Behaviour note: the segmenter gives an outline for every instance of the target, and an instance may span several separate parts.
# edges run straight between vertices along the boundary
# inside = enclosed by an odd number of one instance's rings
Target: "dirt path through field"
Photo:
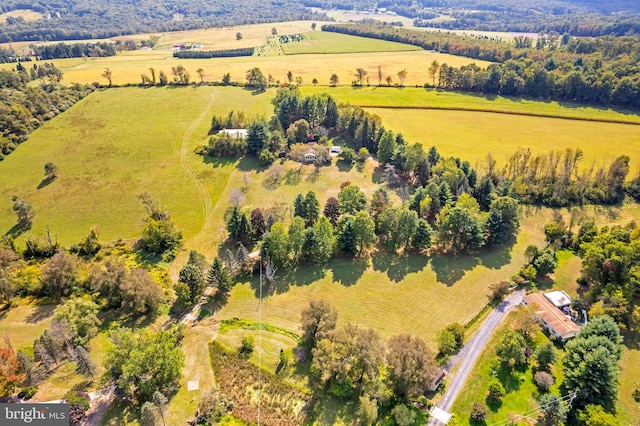
[[[456,372],[448,386],[445,394],[442,400],[436,405],[443,410],[449,411],[453,405],[457,396],[464,385],[472,369],[480,355],[496,329],[509,312],[511,312],[516,306],[520,304],[524,295],[524,291],[520,290],[510,295],[493,310],[482,324],[477,332],[465,345],[456,356],[451,359],[446,368],[450,371],[460,362],[460,366]],[[440,421],[430,418],[428,425],[433,426],[437,426],[442,425]]]

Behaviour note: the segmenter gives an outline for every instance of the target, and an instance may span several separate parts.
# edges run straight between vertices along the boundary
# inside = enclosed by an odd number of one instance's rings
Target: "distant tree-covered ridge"
[[[477,59],[497,62],[483,69],[472,63],[458,68],[434,62],[425,74],[426,86],[481,93],[487,93],[586,103],[598,105],[614,105],[627,108],[640,108],[640,72],[633,54],[640,49],[640,40],[635,37],[603,37],[588,39],[565,36],[561,38],[540,38],[535,42],[527,37],[518,37],[513,44],[485,37],[461,36],[449,33],[429,32],[420,32],[378,24],[352,24],[342,25],[328,24],[322,26],[322,30],[411,44],[430,50]]]
[[[385,14],[391,13],[414,19],[414,26],[487,31],[508,31],[538,33],[569,33],[575,36],[627,35],[640,33],[640,22],[638,18],[640,11],[640,3],[633,0],[602,1],[598,0],[549,0],[542,2],[534,0],[419,0],[410,2],[402,0],[387,0],[383,2],[376,2],[365,0],[303,0],[304,5],[326,9],[357,10]],[[436,19],[442,16],[450,17],[454,19]]]
[[[43,19],[33,22],[17,19],[13,19],[0,30],[0,42],[70,40],[104,38],[138,33],[161,32],[272,22],[311,19],[327,19],[325,15],[312,12],[298,1],[290,0],[239,0],[224,2],[205,2],[193,0],[183,0],[179,2],[166,0],[151,2],[135,2],[128,0],[77,0],[62,2],[51,0],[30,1],[20,0],[6,0],[0,6],[0,13],[23,9],[30,9],[43,14]]]

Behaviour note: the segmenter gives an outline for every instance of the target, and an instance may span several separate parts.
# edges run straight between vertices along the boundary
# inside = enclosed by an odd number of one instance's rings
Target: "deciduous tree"
[[[123,395],[134,398],[141,402],[152,400],[154,392],[159,391],[165,394],[173,392],[178,386],[184,364],[184,355],[174,334],[170,331],[163,331],[154,333],[146,329],[135,331],[123,329],[113,331],[110,337],[110,344],[105,353],[105,367],[115,382],[117,388]]]
[[[307,308],[302,311],[301,326],[303,340],[309,348],[313,348],[319,340],[326,337],[328,333],[335,329],[337,318],[337,310],[331,304],[324,300],[311,300]]]
[[[387,361],[388,365],[388,377],[393,393],[401,400],[405,400],[414,395],[418,395],[424,392],[430,387],[433,373],[436,367],[433,355],[422,339],[405,334],[392,337],[388,343]]]

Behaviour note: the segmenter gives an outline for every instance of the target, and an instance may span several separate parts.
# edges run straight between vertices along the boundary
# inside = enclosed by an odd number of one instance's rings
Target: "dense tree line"
[[[54,117],[69,108],[92,91],[92,87],[75,84],[69,87],[63,87],[58,84],[62,78],[62,72],[53,65],[47,63],[25,67],[19,62],[13,71],[4,70],[0,71],[0,142],[0,160],[14,150],[21,143],[25,141],[30,133],[41,125],[45,121]],[[27,84],[33,80],[40,80],[42,84],[38,87]]]
[[[34,22],[15,21],[10,25],[3,25],[0,35],[0,42],[72,40],[106,38],[128,34],[176,31],[215,27],[296,20],[311,20],[326,19],[325,15],[312,12],[296,1],[284,0],[275,3],[267,0],[236,0],[232,2],[208,3],[192,0],[177,2],[167,0],[150,4],[120,0],[105,2],[94,0],[78,0],[71,2],[60,2],[52,0],[28,1],[20,0],[9,0],[2,3],[2,10],[6,12],[19,9],[32,9],[45,15],[45,19]]]
[[[211,51],[189,50],[183,50],[174,52],[173,56],[177,58],[184,59],[206,59],[228,57],[253,56],[255,48],[253,47],[249,47],[247,48],[230,49],[224,50]]]
[[[640,42],[634,37],[602,37],[594,39],[573,39],[569,36],[561,39],[539,39],[534,47],[531,40],[522,39],[519,47],[503,42],[482,37],[461,36],[450,34],[412,31],[383,25],[363,25],[359,24],[339,25],[323,24],[323,30],[413,44],[429,50],[496,62],[485,69],[472,64],[456,68],[445,64],[433,63],[425,75],[426,86],[436,86],[441,88],[483,93],[492,93],[510,96],[519,96],[604,105],[613,105],[629,108],[640,108],[640,72],[631,54],[640,48]]]
[[[75,43],[71,44],[61,43],[43,46],[33,45],[30,46],[34,56],[42,60],[87,57],[103,57],[116,55],[116,48],[114,44],[109,42],[97,42],[95,43]]]
[[[349,323],[341,327],[337,327],[337,312],[334,307],[324,300],[312,300],[302,312],[302,327],[303,337],[300,345],[311,355],[311,372],[321,386],[330,393],[344,400],[359,399],[361,408],[370,407],[367,413],[360,412],[360,417],[368,419],[367,424],[373,424],[378,419],[378,406],[397,406],[407,408],[403,405],[415,398],[419,398],[432,388],[437,369],[434,355],[423,340],[407,334],[392,336],[386,344],[375,330],[362,328]],[[385,394],[390,391],[394,397],[391,401]]]

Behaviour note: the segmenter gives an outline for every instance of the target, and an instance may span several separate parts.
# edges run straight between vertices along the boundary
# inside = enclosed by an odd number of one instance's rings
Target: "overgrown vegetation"
[[[18,145],[26,140],[31,132],[41,126],[43,122],[49,120],[69,108],[92,91],[91,87],[75,84],[70,87],[59,86],[63,76],[61,71],[52,64],[47,63],[37,64],[26,68],[19,62],[13,70],[0,70],[0,160],[13,151]],[[27,83],[33,80],[40,80],[41,85],[35,87]]]

